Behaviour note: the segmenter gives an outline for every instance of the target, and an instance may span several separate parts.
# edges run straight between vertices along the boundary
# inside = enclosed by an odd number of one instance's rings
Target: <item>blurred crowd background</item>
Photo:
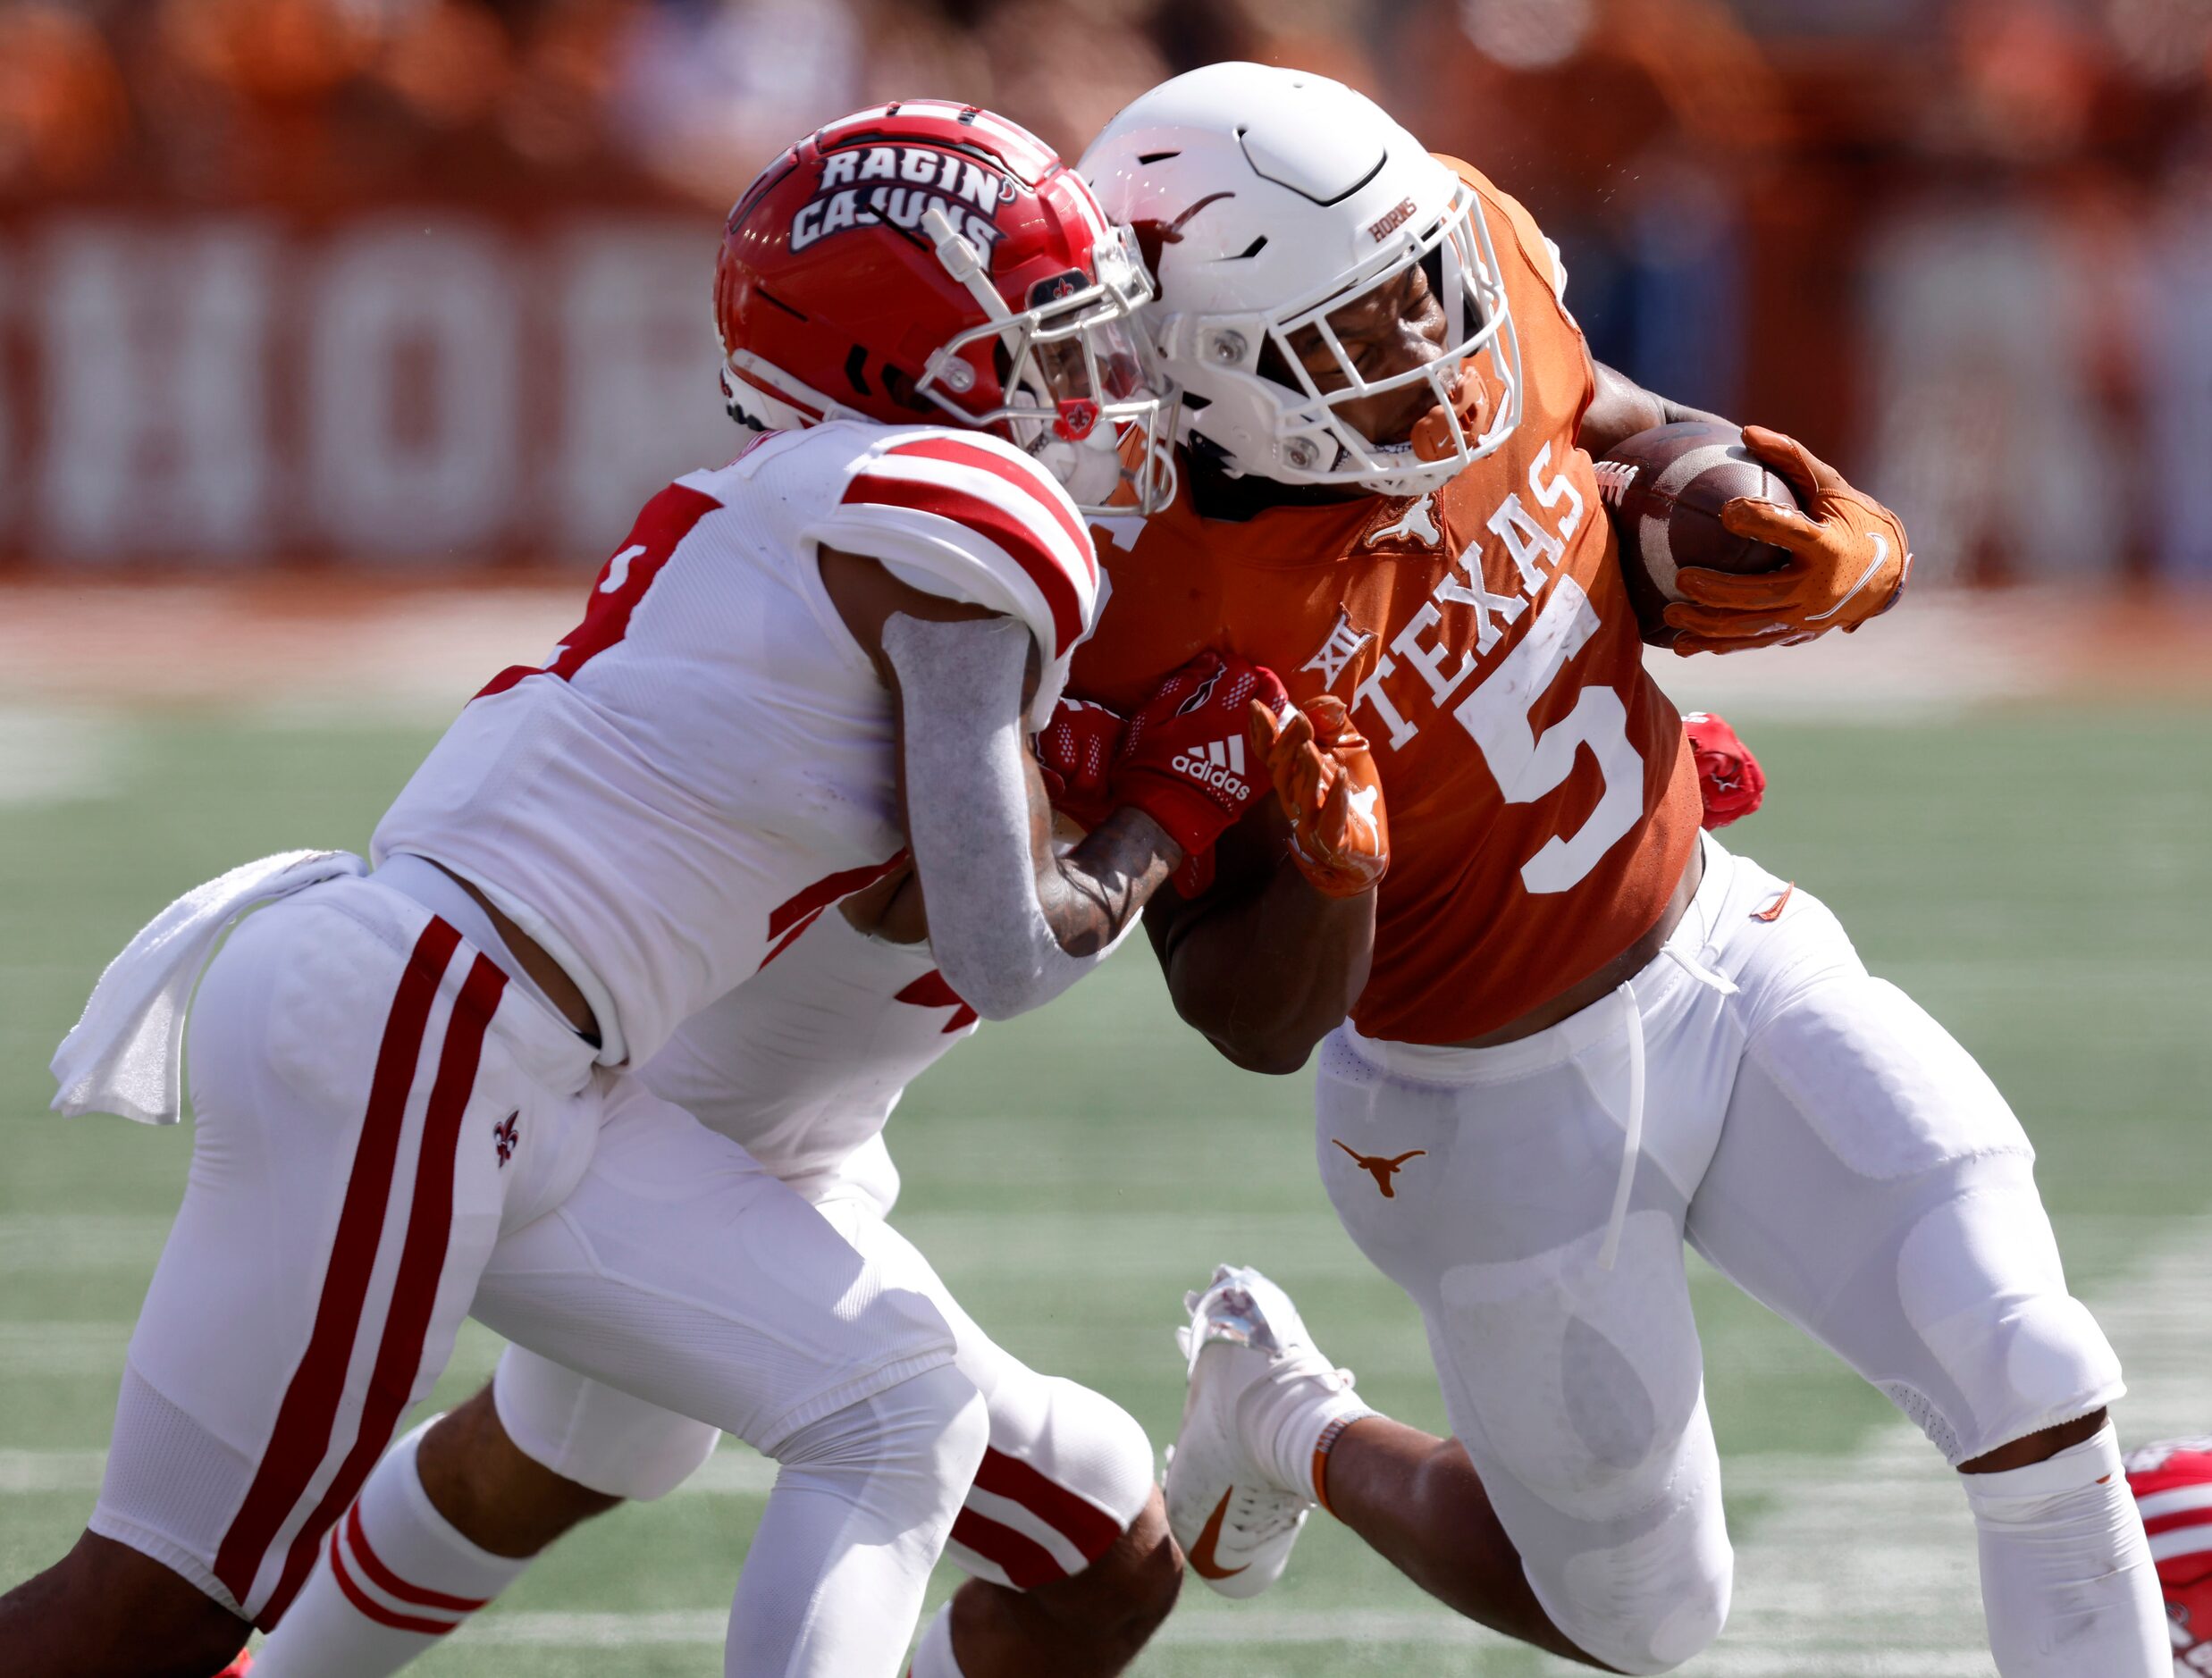
[[[719,217],[755,170],[800,131],[870,100],[929,95],[988,103],[1073,155],[1125,100],[1174,71],[1227,56],[1297,63],[1375,94],[1433,147],[1468,157],[1528,205],[1567,254],[1572,303],[1600,356],[1670,395],[1793,431],[1906,512],[1926,576],[1974,582],[2212,588],[2212,0],[0,0],[0,566],[29,568],[338,564],[455,569],[590,559],[619,534],[642,491],[724,451],[705,303]]]

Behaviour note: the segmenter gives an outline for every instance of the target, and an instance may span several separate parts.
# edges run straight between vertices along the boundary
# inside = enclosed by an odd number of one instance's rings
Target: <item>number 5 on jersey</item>
[[[1535,705],[1601,626],[1598,614],[1575,579],[1562,575],[1527,634],[1455,709],[1455,717],[1480,748],[1507,803],[1531,803],[1559,788],[1572,770],[1578,745],[1588,745],[1602,773],[1603,791],[1596,806],[1572,836],[1554,835],[1522,865],[1520,874],[1526,890],[1539,894],[1567,891],[1586,876],[1610,848],[1634,827],[1642,812],[1644,765],[1627,735],[1627,708],[1618,692],[1601,685],[1585,686],[1569,714],[1538,734],[1529,720]]]

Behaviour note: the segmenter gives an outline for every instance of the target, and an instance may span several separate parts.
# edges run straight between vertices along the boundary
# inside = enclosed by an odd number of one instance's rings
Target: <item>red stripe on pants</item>
[[[1001,1567],[1015,1589],[1029,1590],[1068,1577],[1065,1570],[1040,1544],[1011,1528],[963,1506],[953,1525],[950,1539]]]
[[[1089,1562],[1095,1561],[1120,1540],[1123,1528],[1110,1516],[1027,1463],[988,1448],[975,1478],[974,1486],[1022,1506],[1067,1539]]]
[[[336,1414],[384,1222],[408,1101],[438,983],[460,941],[456,929],[433,916],[419,936],[400,981],[380,1048],[363,1128],[357,1146],[310,1338],[292,1375],[257,1473],[217,1552],[214,1572],[250,1616],[249,1598],[265,1554],[328,1451]]]
[[[507,982],[506,975],[480,953],[475,958],[451,1012],[425,1115],[409,1214],[391,1303],[368,1382],[364,1411],[353,1446],[315,1509],[296,1536],[280,1581],[263,1612],[266,1626],[274,1626],[307,1576],[321,1534],[354,1499],[394,1432],[417,1376],[446,1255],[452,1221],[456,1160],[461,1126],[476,1079],[484,1036]]]

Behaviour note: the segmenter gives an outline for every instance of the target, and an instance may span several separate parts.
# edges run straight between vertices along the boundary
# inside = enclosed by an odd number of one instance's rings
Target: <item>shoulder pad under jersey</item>
[[[821,474],[813,506],[802,516],[802,547],[824,546],[883,561],[912,585],[1016,617],[1029,627],[1039,647],[1044,678],[1032,715],[1048,716],[1064,680],[1066,662],[1095,625],[1101,593],[1092,541],[1070,498],[1048,472],[1022,452],[993,436],[944,428],[896,428],[842,424],[812,430],[778,464]]]

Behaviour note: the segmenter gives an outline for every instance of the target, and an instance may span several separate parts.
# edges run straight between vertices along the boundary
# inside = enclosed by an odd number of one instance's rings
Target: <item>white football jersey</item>
[[[938,974],[928,944],[894,945],[869,937],[833,910],[771,966],[689,1020],[641,1073],[653,1091],[740,1144],[775,1175],[787,1181],[833,1172],[879,1135],[908,1084],[976,1028],[977,1018]]]
[[[818,546],[879,558],[915,585],[1017,617],[1035,636],[1044,673],[1031,719],[1049,716],[1074,648],[1091,630],[1099,598],[1095,552],[1071,500],[1045,470],[1010,445],[976,432],[843,422],[762,437],[727,466],[683,477],[651,500],[594,584],[584,619],[542,667],[509,668],[463,710],[378,826],[371,854],[421,854],[476,885],[570,973],[599,1016],[604,1061],[649,1060],[683,1021],[769,963],[833,902],[879,877],[901,859],[893,701],[821,584]]]

